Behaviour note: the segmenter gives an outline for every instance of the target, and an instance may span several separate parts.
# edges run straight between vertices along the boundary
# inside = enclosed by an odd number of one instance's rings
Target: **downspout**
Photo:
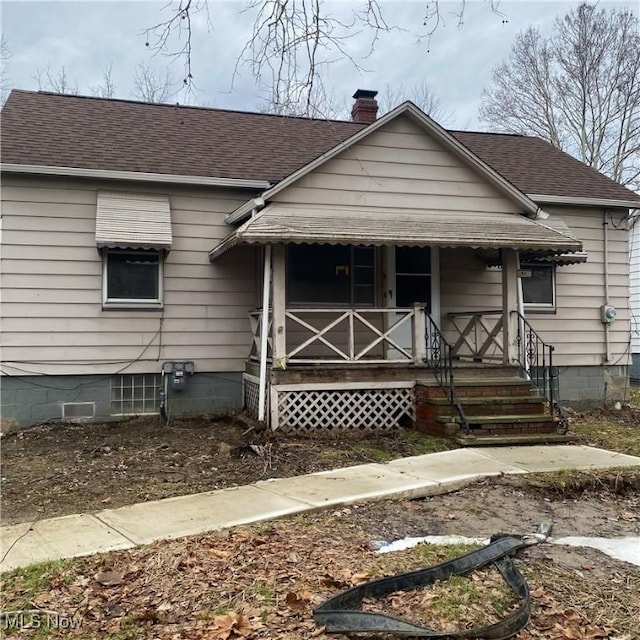
[[[609,224],[607,218],[607,210],[603,209],[603,255],[604,265],[604,302],[605,306],[610,305],[609,284],[609,265],[608,236],[608,228]],[[609,364],[611,361],[611,352],[609,330],[609,324],[604,323],[605,360],[605,364]]]
[[[267,366],[268,344],[268,328],[269,316],[270,294],[271,260],[272,249],[271,245],[266,245],[264,259],[263,286],[262,305],[261,328],[261,343],[259,381],[258,418],[259,422],[264,422],[266,410],[266,382]]]

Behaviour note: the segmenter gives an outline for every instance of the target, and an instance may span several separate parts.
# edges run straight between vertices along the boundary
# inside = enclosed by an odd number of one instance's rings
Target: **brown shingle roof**
[[[153,173],[278,181],[356,132],[364,126],[348,122],[335,122],[191,107],[184,107],[13,90],[3,109],[1,126],[3,163],[86,168]]]
[[[360,130],[364,125],[350,122],[317,120],[205,108],[164,105],[14,90],[1,110],[2,163],[243,179],[277,182]],[[640,199],[633,193],[538,138],[504,134],[452,132],[454,136],[524,193],[566,197],[629,200]]]
[[[582,198],[596,198],[640,201],[640,196],[586,165],[540,138],[509,134],[450,131],[456,138],[523,192],[529,194]]]

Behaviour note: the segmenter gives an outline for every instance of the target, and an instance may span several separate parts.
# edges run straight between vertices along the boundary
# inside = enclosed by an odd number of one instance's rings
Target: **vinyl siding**
[[[551,314],[525,310],[527,318],[544,340],[555,346],[554,362],[560,366],[604,364],[605,340],[600,308],[605,299],[603,221],[601,210],[584,208],[545,207],[552,216],[561,216],[577,238],[581,239],[588,254],[587,263],[558,267],[556,271],[556,312]],[[496,309],[501,308],[501,271],[488,270],[479,255],[470,250],[449,250],[441,250],[441,299],[443,326],[447,328],[445,317],[448,312]],[[617,320],[610,326],[611,364],[627,364],[629,339],[629,269],[626,231],[609,225],[609,287],[610,301],[617,309]],[[454,332],[447,331],[448,339],[454,339]],[[619,220],[620,214],[613,214]]]
[[[5,370],[12,374],[27,372],[53,374],[113,373],[124,368],[127,373],[159,372],[163,360],[194,360],[198,371],[242,371],[251,339],[247,312],[257,304],[255,248],[238,248],[212,265],[206,253],[230,231],[224,216],[252,195],[248,192],[187,187],[153,187],[52,178],[38,179],[4,175],[2,199],[3,252],[2,257],[2,356]],[[164,264],[164,310],[102,310],[102,261],[95,245],[96,196],[98,189],[169,194],[171,203],[173,247]]]
[[[509,213],[519,212],[519,208],[483,178],[427,134],[407,117],[401,116],[338,155],[275,196],[273,201],[300,204],[321,204],[446,211]]]
[[[631,320],[632,353],[640,353],[640,224],[637,220],[630,233],[630,298]]]

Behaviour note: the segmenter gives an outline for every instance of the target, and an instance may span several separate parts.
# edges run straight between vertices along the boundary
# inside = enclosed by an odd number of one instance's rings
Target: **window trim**
[[[105,248],[101,251],[102,259],[102,308],[105,310],[118,309],[153,310],[162,309],[164,306],[164,263],[166,252],[158,249],[120,248]],[[136,253],[142,251],[152,251],[158,256],[158,297],[154,299],[148,299],[108,298],[108,255],[116,253]]]
[[[557,308],[557,268],[555,264],[547,263],[525,263],[520,264],[521,269],[527,270],[531,269],[548,269],[551,274],[551,285],[552,303],[533,303],[524,301],[524,283],[522,283],[522,300],[524,309],[529,312],[536,313],[555,313]],[[526,281],[526,278],[521,279]]]

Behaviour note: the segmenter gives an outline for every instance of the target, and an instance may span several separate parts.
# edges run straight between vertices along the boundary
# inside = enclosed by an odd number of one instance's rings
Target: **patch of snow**
[[[631,563],[640,566],[640,537],[609,538],[589,537],[581,537],[573,536],[547,540],[548,543],[572,546],[585,546],[599,550],[613,558]],[[379,554],[405,550],[416,546],[422,543],[438,545],[461,544],[478,544],[485,545],[489,544],[489,539],[477,538],[453,535],[431,535],[420,537],[408,537],[391,542],[377,541],[375,547]]]
[[[441,536],[431,535],[433,536],[415,537],[408,537],[390,542],[385,542],[377,549],[378,553],[386,553],[405,550],[416,546],[421,543],[438,545],[461,544],[480,544],[485,545],[489,543],[489,539],[479,538],[475,538],[453,535],[445,536]]]
[[[571,536],[551,540],[552,543],[564,545],[590,547],[601,551],[611,557],[640,566],[640,537],[607,538]]]

